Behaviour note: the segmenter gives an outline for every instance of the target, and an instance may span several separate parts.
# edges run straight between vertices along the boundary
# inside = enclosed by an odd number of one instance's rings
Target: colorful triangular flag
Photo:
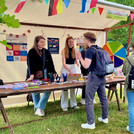
[[[130,14],[131,21],[133,21],[134,17],[134,14]]]
[[[92,0],[90,5],[90,9],[96,7],[96,3],[97,5],[98,0]]]
[[[98,7],[98,8],[100,15],[101,15],[104,9],[105,8]]]
[[[53,9],[54,1],[55,0],[50,0],[49,7],[49,9],[48,16],[52,16]]]
[[[63,0],[59,0],[57,6],[57,14],[59,14],[63,12]]]
[[[91,0],[87,0],[86,3],[85,7],[85,11],[89,11],[90,8]]]
[[[84,13],[85,12],[85,8],[87,0],[82,0],[82,8],[80,12],[80,13]]]
[[[48,4],[49,0],[45,0],[46,4]]]
[[[53,8],[52,15],[56,15],[57,13],[57,5],[59,0],[54,0]]]
[[[15,13],[19,13],[26,2],[28,0],[21,0],[16,9],[15,8]]]
[[[70,3],[70,0],[64,0],[64,3],[65,5],[67,9]]]
[[[93,15],[96,9],[95,7],[91,9],[92,13]]]

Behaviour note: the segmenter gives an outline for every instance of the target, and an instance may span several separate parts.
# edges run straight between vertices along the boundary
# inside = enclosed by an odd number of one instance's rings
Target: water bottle
[[[47,79],[47,69],[44,69],[44,79]]]

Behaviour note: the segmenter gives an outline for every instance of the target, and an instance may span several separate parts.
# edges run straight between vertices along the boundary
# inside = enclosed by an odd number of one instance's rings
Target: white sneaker
[[[44,116],[45,115],[44,110],[38,108],[35,113],[35,115],[42,116]]]
[[[65,111],[64,112],[68,111],[68,108],[65,108],[61,110]]]
[[[38,108],[34,108],[34,111],[38,110],[36,109]]]
[[[99,116],[98,121],[105,123],[108,123],[108,118],[102,119],[102,117],[100,117]]]
[[[95,98],[93,101],[94,104],[96,104]]]
[[[75,109],[79,109],[81,107],[75,106],[71,108]]]
[[[91,125],[87,123],[83,124],[81,124],[81,127],[87,129],[95,129],[95,123],[91,124]]]
[[[126,127],[127,131],[129,131],[129,126]]]
[[[134,134],[133,132],[130,132],[129,127],[129,126],[126,127],[127,131],[128,131],[132,134]]]
[[[81,99],[80,103],[83,105],[85,105],[85,99]]]

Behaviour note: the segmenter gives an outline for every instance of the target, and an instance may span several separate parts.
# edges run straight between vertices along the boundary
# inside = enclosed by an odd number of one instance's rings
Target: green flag
[[[93,8],[91,8],[92,13],[93,15],[96,9],[95,7]]]
[[[46,4],[48,4],[49,0],[45,0]]]

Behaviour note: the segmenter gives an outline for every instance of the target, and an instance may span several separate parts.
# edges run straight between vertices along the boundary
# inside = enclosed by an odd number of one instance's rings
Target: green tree
[[[5,4],[5,0],[0,0],[0,24],[3,25],[1,24],[6,24],[8,27],[19,28],[20,26],[19,20],[17,19],[15,19],[15,15],[11,16],[8,14],[3,13],[7,10],[7,6]],[[0,43],[8,47],[8,48],[12,47],[8,45],[6,40],[2,40],[1,42],[0,40]]]
[[[122,43],[125,47],[126,49],[127,47],[128,41],[129,31],[129,27],[124,27],[122,28],[113,30],[109,32],[108,33],[108,41],[111,40],[116,40]],[[117,3],[129,6],[134,7],[134,3],[133,0],[106,0],[108,1]],[[127,21],[122,21],[115,25],[113,27],[125,24],[129,24],[130,22],[130,18],[129,16]],[[132,32],[132,41],[134,41],[134,32]],[[132,31],[134,31],[134,25],[132,28]]]

